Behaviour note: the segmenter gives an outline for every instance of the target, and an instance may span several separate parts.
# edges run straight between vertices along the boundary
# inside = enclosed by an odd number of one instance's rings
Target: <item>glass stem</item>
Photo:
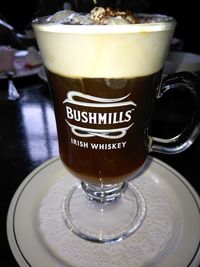
[[[82,189],[83,189],[86,194],[86,195],[89,200],[95,200],[95,201],[103,203],[117,200],[126,189],[127,187],[126,181],[118,184],[106,185],[96,185],[83,182],[81,182]]]

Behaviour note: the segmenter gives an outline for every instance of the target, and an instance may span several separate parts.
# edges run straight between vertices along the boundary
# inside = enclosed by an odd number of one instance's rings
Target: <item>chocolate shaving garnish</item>
[[[123,23],[124,21],[124,19],[127,23],[128,24],[133,24],[137,22],[137,19],[131,11],[121,11],[117,9],[115,10],[109,7],[105,8],[101,7],[96,7],[92,9],[90,13],[90,19],[94,20],[96,22],[94,23],[103,24],[109,24],[109,22],[112,18],[116,18],[120,19],[120,17]]]

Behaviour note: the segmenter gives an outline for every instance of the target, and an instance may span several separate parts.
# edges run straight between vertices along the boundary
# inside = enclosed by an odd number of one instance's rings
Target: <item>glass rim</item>
[[[93,34],[104,34],[109,33],[107,34],[114,33],[132,33],[160,31],[174,29],[177,23],[174,17],[165,15],[153,13],[153,14],[142,13],[138,13],[137,16],[142,16],[146,18],[161,18],[161,21],[156,21],[140,23],[129,24],[113,25],[100,25],[96,24],[86,25],[82,25],[74,24],[76,25],[68,24],[64,24],[47,22],[46,20],[52,16],[47,16],[35,18],[32,22],[32,25],[34,29],[41,31],[60,33],[66,33]]]

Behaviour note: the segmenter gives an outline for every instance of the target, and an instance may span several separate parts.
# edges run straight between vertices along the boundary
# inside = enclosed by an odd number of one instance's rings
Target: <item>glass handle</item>
[[[162,82],[158,93],[157,98],[161,98],[167,91],[180,87],[184,87],[189,90],[193,98],[195,107],[191,120],[189,121],[183,131],[178,135],[172,138],[167,139],[152,137],[152,142],[151,151],[156,152],[168,154],[176,154],[182,152],[191,146],[197,137],[200,131],[200,78],[196,74],[188,72],[179,72],[181,73],[170,74],[164,77]]]

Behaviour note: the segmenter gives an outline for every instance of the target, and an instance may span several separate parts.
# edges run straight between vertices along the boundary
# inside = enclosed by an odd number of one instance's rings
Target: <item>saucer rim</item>
[[[15,215],[17,208],[18,203],[23,192],[30,183],[36,176],[37,179],[37,174],[46,168],[58,161],[62,162],[59,157],[56,157],[46,161],[33,170],[22,182],[16,191],[13,197],[8,210],[7,221],[7,233],[8,241],[11,250],[19,266],[24,267],[36,267],[31,264],[24,254],[18,242],[17,237],[15,230]],[[163,168],[174,175],[183,185],[188,191],[191,195],[197,208],[199,214],[200,216],[200,200],[198,194],[188,181],[178,172],[173,168],[164,162],[152,156],[148,156],[148,159],[152,162],[158,164],[159,168]],[[187,267],[196,267],[200,260],[200,241],[190,261],[187,265]]]

